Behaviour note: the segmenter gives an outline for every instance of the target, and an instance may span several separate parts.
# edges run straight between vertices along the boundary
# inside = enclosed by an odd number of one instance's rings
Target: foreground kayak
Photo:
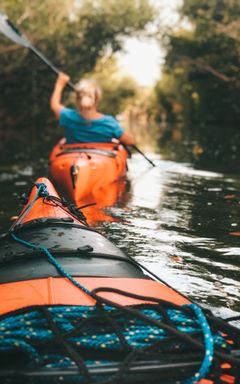
[[[61,190],[70,198],[77,203],[81,199],[89,194],[93,194],[99,189],[108,185],[117,180],[125,174],[126,170],[126,162],[128,154],[124,147],[120,144],[116,143],[92,143],[64,144],[63,138],[54,148],[50,156],[50,171],[52,179]]]
[[[80,210],[60,198],[49,181],[43,177],[37,181],[26,200],[26,204],[21,214],[10,230],[0,241],[0,373],[1,383],[122,383],[162,383],[166,384],[181,383],[239,383],[240,361],[240,330],[213,316],[209,311],[205,311],[162,281],[143,272],[144,268],[140,266],[100,234],[87,226],[85,218]]]

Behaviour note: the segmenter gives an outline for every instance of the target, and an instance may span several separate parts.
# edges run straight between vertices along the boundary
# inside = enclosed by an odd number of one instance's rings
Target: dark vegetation
[[[95,1],[85,0],[79,2],[71,0],[54,0],[30,1],[24,0],[17,2],[13,0],[2,0],[1,10],[7,14],[9,18],[45,56],[51,60],[57,67],[69,74],[74,82],[87,73],[93,71],[99,61],[103,58],[111,58],[114,54],[122,49],[123,39],[128,36],[144,33],[144,27],[154,18],[154,11],[147,0],[134,1],[130,0],[99,0]],[[56,76],[37,58],[28,50],[12,42],[0,34],[0,82],[1,92],[0,115],[0,142],[2,146],[11,141],[25,142],[36,138],[40,140],[41,136],[49,133],[52,129],[56,129],[56,123],[52,114],[49,109],[49,100]],[[124,82],[118,86],[112,81],[106,85],[105,112],[112,113],[114,108],[115,113],[118,113],[122,100],[134,94],[136,85],[130,82]],[[102,77],[103,82],[107,80],[106,75]],[[116,91],[111,93],[111,86]]]
[[[239,129],[240,113],[239,93],[240,89],[240,0],[184,0],[179,12],[182,19],[177,27],[165,29],[161,21],[161,3],[155,10],[150,4],[150,0],[80,0],[44,0],[40,3],[36,0],[30,3],[26,0],[17,3],[13,0],[3,0],[1,8],[17,26],[57,67],[71,75],[72,82],[77,82],[81,76],[95,76],[104,90],[104,97],[101,108],[105,113],[117,115],[127,107],[131,111],[136,109],[133,99],[141,99],[141,110],[145,110],[146,131],[157,136],[159,129],[153,131],[148,129],[154,115],[158,124],[164,121],[169,123],[166,129],[161,128],[159,144],[161,148],[166,147],[172,138],[177,142],[185,140],[184,147],[187,156],[207,164],[212,157],[216,163],[224,162],[229,169],[240,160],[238,153],[240,137]],[[0,114],[0,146],[6,150],[6,143],[16,144],[40,141],[60,131],[49,107],[49,99],[56,76],[42,62],[26,49],[16,45],[0,34],[0,83],[1,91]],[[149,95],[142,101],[144,93],[133,80],[122,75],[116,63],[115,54],[122,50],[124,38],[131,36],[146,36],[149,24],[158,26],[152,34],[166,50],[166,59],[162,78],[155,86],[154,97]],[[74,104],[74,95],[66,91],[64,95],[66,103]],[[175,158],[179,150],[174,143],[169,149]],[[184,154],[180,160],[187,159]]]
[[[212,160],[216,169],[220,164],[225,170],[232,171],[240,161],[239,149],[240,135],[239,131],[240,111],[239,93],[240,89],[240,4],[239,0],[184,0],[183,5],[179,11],[182,18],[182,27],[170,32],[164,36],[165,47],[167,52],[163,78],[155,87],[156,104],[162,106],[162,115],[172,125],[164,133],[160,143],[161,147],[170,141],[166,137],[176,137],[176,123],[181,122],[184,129],[178,130],[178,137],[181,141],[185,140],[185,151],[192,153],[192,158],[200,162],[200,166],[209,167]],[[170,151],[174,154],[175,148],[171,147]],[[187,156],[182,156],[185,160]]]
[[[236,0],[184,0],[184,4],[180,11],[182,18],[182,28],[172,32],[165,37],[167,53],[163,80],[156,87],[157,100],[164,108],[167,113],[169,120],[182,120],[201,123],[235,123],[240,121],[240,105],[239,101],[240,81],[240,23],[239,19],[240,9],[240,2]]]

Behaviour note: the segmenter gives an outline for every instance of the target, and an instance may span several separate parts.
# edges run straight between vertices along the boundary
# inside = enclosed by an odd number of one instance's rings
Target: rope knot
[[[49,195],[49,191],[48,193],[46,184],[42,183],[35,183],[36,188],[37,186],[38,192],[38,196],[41,197],[48,197]]]

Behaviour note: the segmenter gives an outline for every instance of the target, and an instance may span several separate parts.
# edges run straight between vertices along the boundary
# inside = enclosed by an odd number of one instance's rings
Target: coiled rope
[[[223,348],[228,348],[225,338],[218,333],[213,336],[203,311],[195,304],[189,304],[179,307],[154,298],[144,297],[117,290],[100,288],[90,291],[65,271],[47,248],[21,239],[15,234],[13,225],[10,232],[12,239],[27,247],[41,251],[56,268],[62,276],[66,278],[78,288],[96,300],[96,306],[92,307],[73,306],[69,307],[63,306],[38,309],[24,314],[24,321],[32,327],[25,327],[19,332],[13,328],[23,320],[14,315],[3,318],[4,323],[0,330],[4,333],[0,335],[1,340],[0,351],[11,351],[16,347],[25,351],[35,362],[52,360],[49,364],[44,364],[47,368],[52,367],[69,365],[69,358],[56,355],[47,355],[41,356],[33,345],[26,343],[26,338],[34,342],[41,340],[42,343],[52,341],[57,336],[67,353],[83,375],[83,379],[90,383],[90,376],[86,366],[86,362],[71,345],[84,347],[93,350],[105,351],[106,349],[122,351],[124,348],[137,354],[141,351],[143,352],[152,347],[152,337],[155,344],[168,339],[170,333],[178,338],[177,346],[187,350],[186,342],[190,342],[192,346],[205,353],[200,367],[194,376],[184,381],[184,384],[195,384],[207,376],[212,364],[214,352],[214,345],[220,343]],[[132,296],[155,303],[153,310],[149,304],[148,309],[124,307],[98,295],[99,291],[110,291],[127,296]],[[70,337],[80,329],[79,321],[82,326],[88,324],[91,319],[104,320],[107,324],[107,333],[105,328],[97,328],[99,333],[74,338]],[[39,198],[50,199],[45,183],[36,184],[37,189],[36,194],[15,225],[22,222],[31,209],[35,201]],[[125,359],[117,376],[119,381],[123,377],[129,364],[134,358]],[[159,315],[159,304],[166,306],[178,307],[176,311],[167,309],[165,314]],[[126,329],[125,317],[131,322]],[[198,340],[203,333],[204,345]],[[46,318],[50,327],[46,331]],[[109,325],[113,330],[109,334]],[[162,322],[167,318],[167,323]],[[77,325],[73,328],[74,321]],[[66,343],[66,335],[69,339]],[[196,338],[191,336],[197,334]]]

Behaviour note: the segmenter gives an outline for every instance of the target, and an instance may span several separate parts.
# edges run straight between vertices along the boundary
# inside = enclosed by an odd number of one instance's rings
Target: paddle
[[[136,145],[131,145],[133,149],[134,149],[140,154],[154,167],[156,167],[156,163],[155,165],[154,162],[149,159]]]
[[[27,38],[23,35],[21,33],[8,18],[6,15],[0,12],[0,31],[11,40],[20,45],[25,47],[29,49],[48,66],[54,72],[58,75],[61,71],[53,65],[40,51],[35,48]],[[71,89],[75,91],[75,87],[73,83],[69,82],[67,84]]]
[[[23,35],[21,33],[8,18],[6,15],[0,12],[0,31],[11,40],[20,45],[24,47],[29,49],[49,67],[52,71],[58,75],[61,71],[53,65],[38,49],[34,47],[28,39]],[[133,148],[139,153],[154,167],[156,166],[139,148],[134,145],[132,145],[132,149]],[[74,84],[72,82],[68,82],[67,84],[72,90],[76,91],[75,88]]]

